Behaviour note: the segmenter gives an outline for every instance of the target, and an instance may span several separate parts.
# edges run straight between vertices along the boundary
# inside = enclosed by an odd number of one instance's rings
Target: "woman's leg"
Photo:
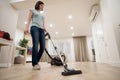
[[[38,50],[39,38],[39,28],[38,28],[34,26],[32,26],[30,31],[31,33],[33,46],[32,51],[32,66],[36,66],[34,65],[38,64],[38,60],[36,59],[38,59],[37,54],[38,54]]]
[[[38,55],[38,59],[37,57],[38,61],[38,63],[44,51],[45,47],[45,37],[44,30],[43,29],[39,29],[39,37],[40,47]]]

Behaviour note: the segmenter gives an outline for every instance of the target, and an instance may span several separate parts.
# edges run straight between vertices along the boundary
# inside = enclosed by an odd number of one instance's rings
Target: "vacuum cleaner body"
[[[51,65],[59,66],[63,66],[63,64],[59,56],[56,56],[52,57],[47,50],[46,48],[45,50],[47,54],[51,60],[51,62],[50,60]],[[66,59],[65,55],[61,55],[64,61],[66,61]]]
[[[52,58],[51,61],[51,65],[62,66],[63,66],[63,64],[59,56],[56,56]],[[65,63],[66,59],[66,56],[65,55],[61,55],[61,56]]]
[[[59,57],[54,57],[51,61],[51,65],[54,65],[59,66],[63,65],[63,64]]]

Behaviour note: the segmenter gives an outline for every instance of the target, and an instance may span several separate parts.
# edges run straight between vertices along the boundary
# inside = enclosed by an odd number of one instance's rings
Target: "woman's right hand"
[[[24,33],[25,35],[29,33],[28,31],[28,27],[26,27],[24,31]]]

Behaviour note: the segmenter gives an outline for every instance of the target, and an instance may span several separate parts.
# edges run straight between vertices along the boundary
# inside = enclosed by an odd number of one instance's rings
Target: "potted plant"
[[[19,46],[27,48],[28,40],[24,38],[21,40],[20,39]],[[23,55],[24,53],[23,49],[22,51],[21,49],[19,52],[20,55]]]
[[[19,64],[23,63],[24,59],[24,55],[23,57],[24,53],[24,50],[19,50],[19,55],[15,57],[15,62],[13,63],[18,64]],[[28,40],[24,38],[20,40],[19,45],[19,46],[27,48]]]

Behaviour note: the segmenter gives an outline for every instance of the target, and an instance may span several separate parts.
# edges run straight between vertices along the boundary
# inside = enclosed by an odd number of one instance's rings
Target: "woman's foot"
[[[41,65],[37,64],[33,66],[33,70],[40,70],[40,66]]]

